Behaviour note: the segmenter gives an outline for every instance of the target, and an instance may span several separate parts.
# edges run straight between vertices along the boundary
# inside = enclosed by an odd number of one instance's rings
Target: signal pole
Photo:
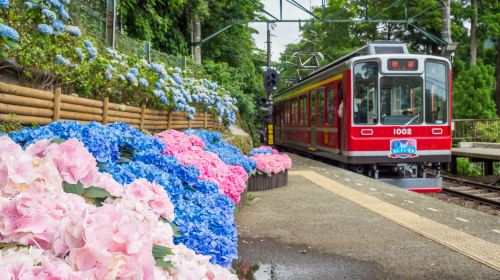
[[[269,109],[269,113],[266,118],[266,141],[268,145],[274,145],[274,138],[273,115],[273,87],[267,86],[267,104],[266,104]],[[269,21],[267,24],[267,69],[266,74],[271,70],[271,30],[269,27]],[[264,80],[265,84],[267,79],[267,83],[271,82],[271,83],[275,81],[276,73],[273,78],[269,82],[269,77],[265,77]]]

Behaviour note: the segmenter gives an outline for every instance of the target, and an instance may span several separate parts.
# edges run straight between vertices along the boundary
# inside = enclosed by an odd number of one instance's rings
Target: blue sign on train
[[[390,152],[389,157],[392,158],[403,159],[410,158],[414,158],[418,156],[417,153],[417,141],[413,139],[395,139],[390,141]]]

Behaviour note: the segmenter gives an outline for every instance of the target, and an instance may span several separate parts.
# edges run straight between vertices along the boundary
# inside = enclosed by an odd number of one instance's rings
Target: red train
[[[440,164],[451,160],[452,110],[452,75],[450,62],[442,57],[409,53],[405,44],[376,41],[319,69],[293,86],[274,95],[273,121],[274,125],[274,141],[276,145],[300,150],[323,157],[333,159],[356,171],[398,186],[421,192],[437,192],[441,190]],[[436,170],[435,176],[426,175],[424,168],[430,166]]]

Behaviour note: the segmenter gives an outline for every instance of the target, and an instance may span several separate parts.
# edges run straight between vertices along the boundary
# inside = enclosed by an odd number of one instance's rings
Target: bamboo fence
[[[193,120],[187,120],[184,113],[149,109],[144,106],[140,107],[127,106],[119,104],[111,103],[107,97],[102,100],[94,100],[62,94],[61,89],[57,88],[52,92],[33,89],[0,82],[0,121],[5,121],[11,119],[11,114],[15,114],[16,119],[25,124],[34,124],[45,125],[55,121],[73,120],[85,123],[94,121],[106,124],[116,122],[123,122],[140,129],[157,130],[198,128],[219,130],[223,127],[216,123],[214,116],[207,113],[195,114]]]

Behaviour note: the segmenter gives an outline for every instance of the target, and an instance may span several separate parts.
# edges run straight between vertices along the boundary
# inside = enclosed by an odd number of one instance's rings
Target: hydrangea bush
[[[9,1],[3,0],[0,4],[0,13],[5,9],[7,23],[0,22],[0,45],[19,41],[20,47],[14,51],[2,51],[4,57],[9,56],[15,57],[17,62],[34,70],[55,74],[44,87],[48,87],[56,83],[66,87],[66,92],[72,90],[77,94],[87,97],[100,97],[109,96],[113,102],[124,103],[131,105],[146,104],[150,107],[185,112],[187,119],[193,119],[196,113],[208,112],[217,114],[216,122],[230,124],[235,123],[237,111],[237,100],[215,83],[206,79],[195,79],[189,70],[184,71],[179,68],[170,67],[158,61],[153,62],[142,59],[133,54],[125,55],[112,48],[104,48],[101,43],[86,36],[77,26],[71,25],[71,20],[66,7],[68,1],[58,0],[41,0],[19,1],[9,5]]]
[[[92,155],[99,166],[101,172],[108,173],[120,184],[130,184],[137,180],[142,178],[160,185],[167,193],[175,208],[175,218],[173,222],[178,228],[180,234],[174,238],[175,244],[183,244],[197,253],[210,257],[212,263],[228,267],[237,255],[237,233],[234,221],[234,203],[228,196],[219,193],[220,186],[214,181],[205,181],[200,179],[200,173],[196,167],[181,164],[174,156],[162,153],[168,149],[163,141],[152,136],[148,136],[126,124],[117,123],[106,125],[95,123],[85,124],[70,121],[66,122],[56,122],[45,126],[34,128],[26,128],[20,131],[9,134],[10,138],[26,148],[45,139],[61,139],[66,140],[73,138],[81,142]],[[203,145],[202,141],[198,140],[196,145]],[[194,145],[190,143],[184,149]],[[106,182],[109,178],[104,178],[102,182]]]
[[[184,245],[175,245],[173,239],[174,231],[170,222],[175,219],[174,206],[162,186],[141,178],[123,186],[109,175],[98,170],[97,161],[81,142],[72,137],[66,141],[56,139],[33,142],[26,150],[7,137],[0,137],[0,216],[0,275],[6,279],[175,279],[187,279],[186,275],[193,275],[198,279],[237,279],[227,270],[209,262],[209,256],[198,255]]]
[[[194,166],[199,172],[199,180],[207,180],[216,183],[219,187],[219,192],[225,194],[232,199],[234,203],[238,203],[240,199],[240,195],[245,189],[248,176],[244,168],[239,165],[228,165],[215,154],[204,150],[205,145],[201,139],[194,135],[188,135],[175,130],[168,130],[156,135],[156,137],[164,142],[166,147],[164,154],[173,155],[181,163],[188,166]]]
[[[292,160],[288,155],[284,154],[279,154],[277,150],[269,146],[262,146],[252,150],[249,154],[251,159],[257,163],[257,168],[258,172],[264,173],[269,175],[279,173],[288,170],[292,167]]]
[[[204,130],[195,130],[191,129],[185,131],[186,134],[198,136],[203,142],[206,150],[215,154],[225,163],[229,165],[235,165],[242,166],[249,175],[257,168],[257,164],[251,159],[242,154],[240,150],[236,147],[224,141],[221,134],[217,132],[213,132]]]

